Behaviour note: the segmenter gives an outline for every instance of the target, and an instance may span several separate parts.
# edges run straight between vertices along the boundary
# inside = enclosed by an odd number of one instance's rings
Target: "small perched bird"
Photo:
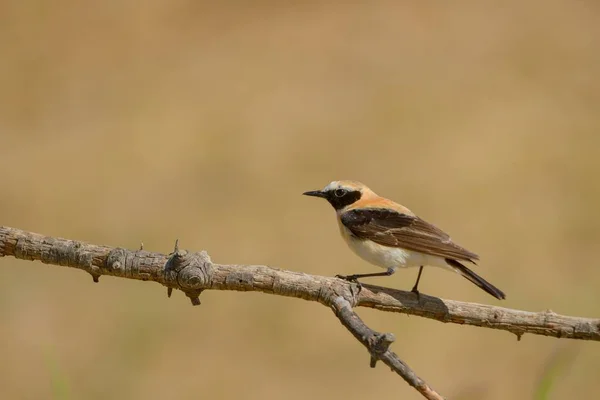
[[[448,234],[417,216],[407,208],[388,199],[379,196],[361,182],[347,181],[333,181],[321,190],[304,192],[304,195],[325,198],[336,210],[338,223],[342,237],[351,249],[361,258],[375,265],[386,269],[386,272],[350,275],[337,277],[356,282],[358,278],[378,276],[391,276],[398,268],[419,267],[417,279],[411,291],[419,295],[418,286],[424,266],[435,266],[449,269],[458,273],[485,291],[498,299],[505,299],[505,294],[461,263],[465,262],[474,263],[479,256],[452,242]]]

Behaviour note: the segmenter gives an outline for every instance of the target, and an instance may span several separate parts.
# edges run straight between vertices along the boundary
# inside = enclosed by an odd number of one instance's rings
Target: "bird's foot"
[[[420,301],[420,293],[417,288],[416,286],[411,289],[411,292],[415,294],[417,298],[417,301]]]
[[[363,287],[362,283],[358,281],[358,277],[360,276],[354,275],[347,275],[349,276],[341,275],[336,275],[335,277],[355,284],[358,288],[358,293],[360,293],[361,292]]]
[[[358,280],[358,276],[356,275],[338,275],[340,274],[334,276],[337,278],[342,279],[350,282],[359,283]]]

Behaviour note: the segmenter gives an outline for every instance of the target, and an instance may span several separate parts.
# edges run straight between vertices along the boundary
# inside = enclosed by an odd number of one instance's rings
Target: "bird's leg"
[[[420,266],[417,279],[411,291],[417,295],[417,298],[419,298],[419,294],[420,294],[418,290],[418,286],[421,276],[423,270],[423,266]]]
[[[367,277],[388,276],[392,275],[395,271],[395,268],[388,268],[386,272],[377,273],[359,274],[350,275],[346,276],[342,275],[336,275],[336,278],[338,278],[346,280],[352,282],[357,282],[357,279]]]

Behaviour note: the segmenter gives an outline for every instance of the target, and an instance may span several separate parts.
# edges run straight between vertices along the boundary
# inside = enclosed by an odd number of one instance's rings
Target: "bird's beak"
[[[311,196],[316,197],[326,198],[327,196],[325,192],[318,190],[314,191],[308,191],[303,193],[303,195]]]

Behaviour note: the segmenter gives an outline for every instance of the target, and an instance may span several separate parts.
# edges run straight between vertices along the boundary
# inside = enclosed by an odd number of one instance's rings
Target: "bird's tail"
[[[505,299],[505,294],[499,289],[494,286],[488,282],[471,270],[459,262],[453,259],[446,259],[446,261],[454,270],[473,283],[485,291],[493,296],[498,299]]]

